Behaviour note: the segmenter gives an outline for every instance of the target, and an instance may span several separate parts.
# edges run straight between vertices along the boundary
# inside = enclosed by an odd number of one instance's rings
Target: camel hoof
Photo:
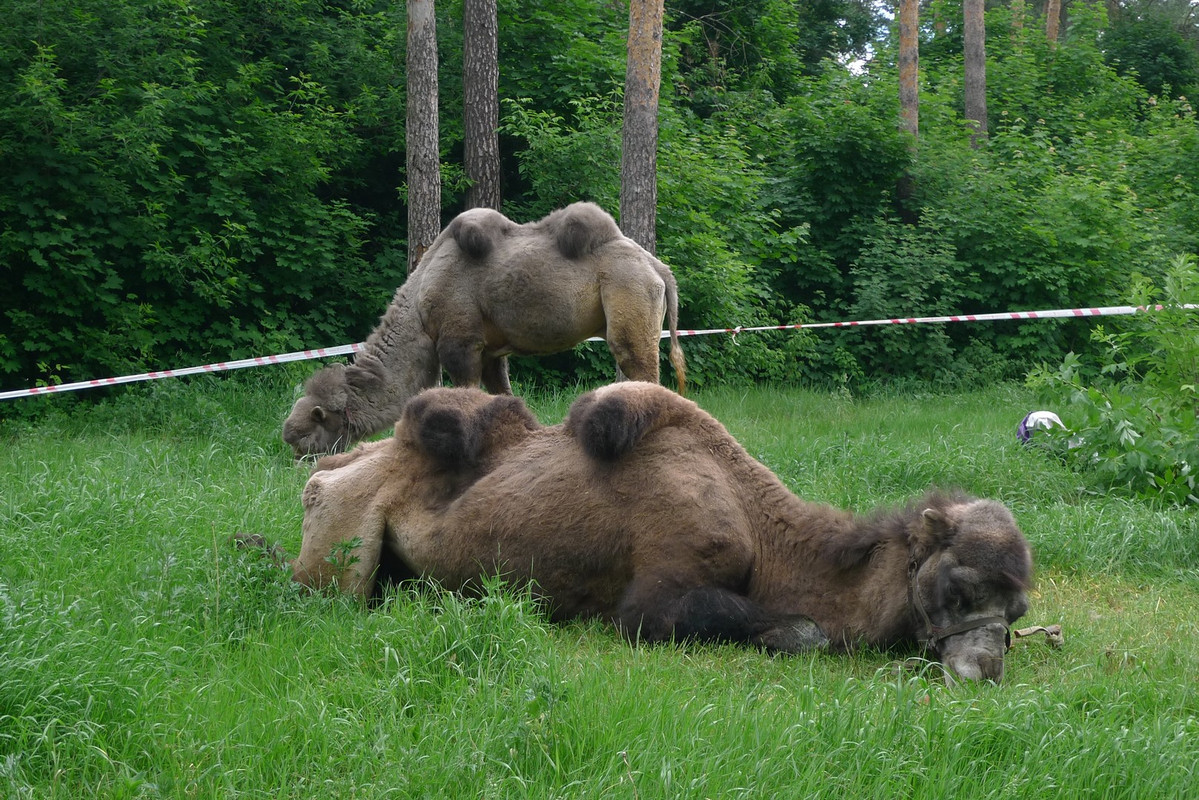
[[[796,617],[780,625],[766,631],[758,637],[759,644],[768,650],[793,653],[827,649],[830,642],[828,638],[815,622],[806,617]]]

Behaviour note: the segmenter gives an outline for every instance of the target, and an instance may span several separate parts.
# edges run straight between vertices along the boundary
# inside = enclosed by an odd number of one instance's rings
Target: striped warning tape
[[[679,331],[679,336],[690,336],[768,331],[828,328],[842,328],[902,324],[1000,321],[1128,315],[1149,310],[1162,310],[1162,305],[1152,307],[1136,306],[1122,306],[941,316],[911,317],[853,321],[792,324]],[[0,400],[67,392],[99,387],[216,372],[351,354],[361,350],[364,343],[344,345],[174,369],[0,392]],[[1195,309],[1199,306],[1188,304],[1180,308]],[[661,338],[669,337],[669,331],[661,331]],[[602,337],[594,337],[588,341],[602,341]]]
[[[176,369],[171,369],[114,377],[0,392],[0,400],[21,397],[73,391],[77,390],[191,375],[209,373],[341,355],[357,352],[362,348],[362,343],[300,351],[285,354],[250,358]]]

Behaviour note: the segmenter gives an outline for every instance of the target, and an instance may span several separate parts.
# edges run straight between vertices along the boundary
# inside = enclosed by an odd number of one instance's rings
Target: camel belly
[[[602,313],[571,319],[527,319],[521,327],[484,319],[483,332],[483,354],[494,357],[514,355],[521,356],[541,356],[568,350],[585,339],[604,335],[605,321]]]

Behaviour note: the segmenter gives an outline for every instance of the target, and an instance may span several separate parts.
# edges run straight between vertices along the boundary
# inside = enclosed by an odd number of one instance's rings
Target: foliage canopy
[[[1026,6],[997,6],[988,13],[989,141],[972,150],[963,120],[958,5],[933,3],[922,40],[920,140],[900,134],[893,36],[871,5],[851,0],[685,1],[668,7],[664,42],[659,171],[659,253],[678,275],[685,326],[728,327],[879,316],[1024,310],[1125,302],[1133,271],[1160,282],[1174,257],[1199,252],[1199,127],[1183,91],[1196,39],[1185,31],[1170,39],[1174,60],[1152,75],[1126,48],[1162,31],[1158,16],[1130,11],[1109,25],[1102,7],[1072,3],[1062,39],[1052,47]],[[1,0],[10,23],[0,33],[0,153],[13,170],[0,189],[0,272],[7,292],[0,324],[0,374],[6,384],[43,383],[358,341],[368,333],[404,273],[404,4],[396,2],[168,0]],[[616,210],[627,8],[599,0],[503,0],[498,4],[504,210],[528,220],[570,200],[591,199]],[[848,332],[688,340],[696,381],[803,380],[847,385],[912,378],[970,385],[1093,348],[1088,322],[999,324],[938,330]],[[461,0],[438,2],[444,220],[461,210],[466,188],[461,161]],[[585,350],[521,367],[536,382],[605,376],[607,359]]]

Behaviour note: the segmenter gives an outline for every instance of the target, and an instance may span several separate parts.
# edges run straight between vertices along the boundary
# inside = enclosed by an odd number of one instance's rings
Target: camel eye
[[[973,601],[972,587],[966,584],[951,582],[946,587],[943,597],[945,610],[956,612],[968,611],[972,606]]]

